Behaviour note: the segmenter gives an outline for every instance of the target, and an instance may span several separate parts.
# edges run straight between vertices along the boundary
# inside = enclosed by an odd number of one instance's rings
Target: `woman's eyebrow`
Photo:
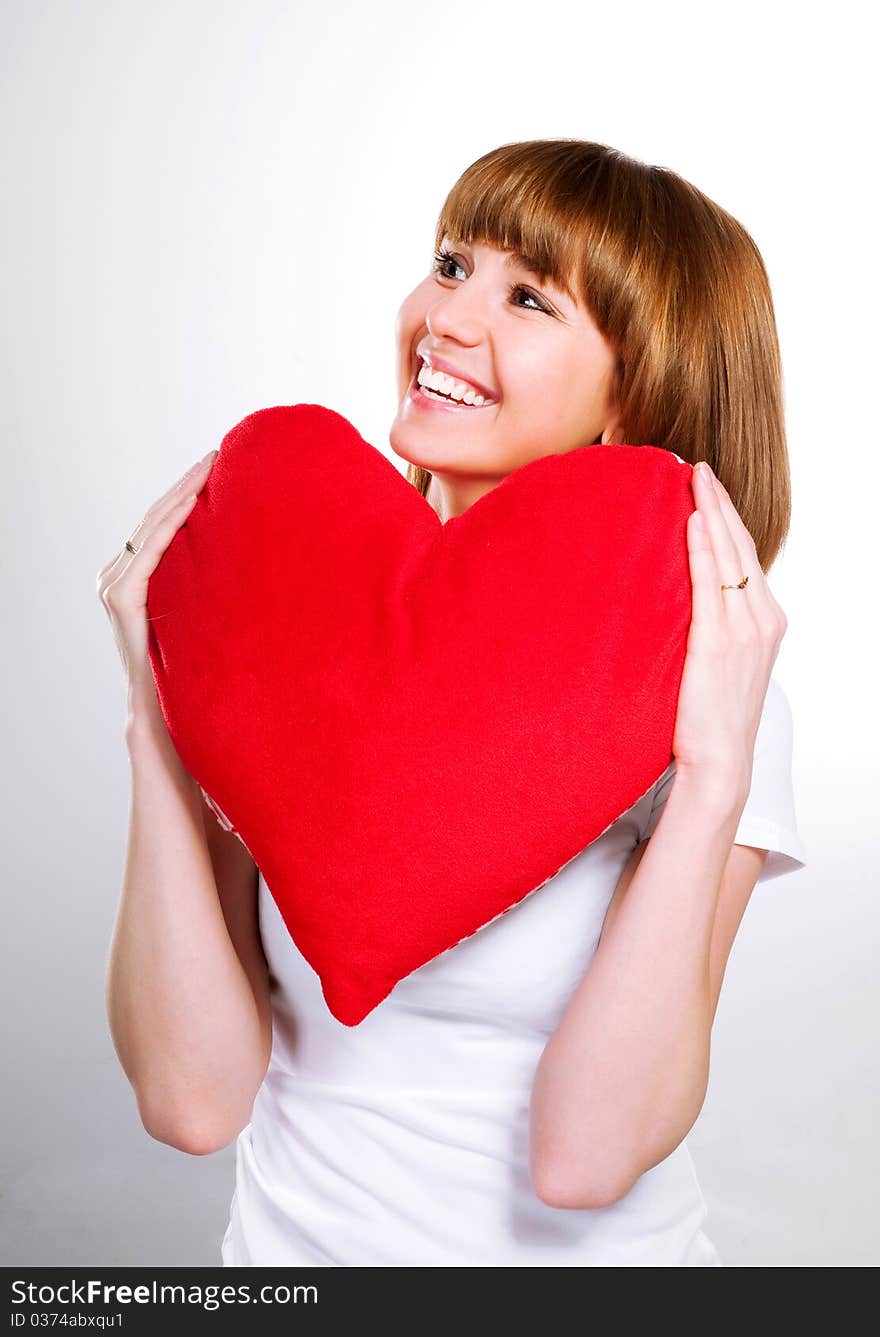
[[[505,260],[505,265],[509,267],[514,267],[518,266],[526,269],[536,277],[541,278],[541,272],[535,259],[521,252],[512,252]]]

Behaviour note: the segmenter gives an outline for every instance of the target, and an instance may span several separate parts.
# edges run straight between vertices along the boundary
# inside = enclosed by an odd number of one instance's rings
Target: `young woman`
[[[553,140],[504,145],[473,163],[454,186],[438,218],[433,268],[402,304],[397,321],[398,403],[389,443],[442,521],[459,514],[511,472],[534,458],[604,443],[657,444],[702,467],[693,471],[695,509],[687,534],[694,606],[669,766],[655,787],[537,892],[406,978],[357,1028],[341,1025],[326,1008],[318,978],[295,948],[254,860],[178,760],[159,711],[146,650],[146,583],[209,473],[213,453],[147,511],[140,534],[98,575],[128,676],[132,798],[129,848],[106,985],[111,1033],[150,1134],[196,1155],[236,1142],[236,1187],[220,1255],[224,1265],[391,1266],[722,1265],[703,1226],[707,1210],[685,1141],[707,1093],[711,1030],[728,955],[754,885],[804,865],[791,790],[792,722],[787,700],[771,673],[787,623],[765,577],[789,529],[790,495],[777,341],[769,283],[756,245],[738,222],[678,175],[586,141]]]

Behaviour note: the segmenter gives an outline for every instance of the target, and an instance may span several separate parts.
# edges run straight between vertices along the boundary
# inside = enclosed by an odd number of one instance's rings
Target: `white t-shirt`
[[[623,1199],[602,1209],[554,1209],[535,1196],[528,1171],[529,1095],[537,1060],[595,954],[606,910],[631,850],[656,828],[674,776],[673,763],[639,801],[548,881],[507,912],[400,981],[389,996],[356,1027],[346,1027],[329,1013],[317,976],[294,945],[262,876],[259,882],[260,928],[272,978],[273,1044],[270,1066],[254,1103],[251,1120],[236,1140],[235,1186],[221,1253],[223,1266],[722,1266],[722,1260],[703,1228],[707,1210],[686,1142],[641,1177]],[[771,678],[757,737],[751,788],[734,840],[770,850],[760,882],[802,867],[807,858],[796,828],[792,780],[792,720],[783,689]]]

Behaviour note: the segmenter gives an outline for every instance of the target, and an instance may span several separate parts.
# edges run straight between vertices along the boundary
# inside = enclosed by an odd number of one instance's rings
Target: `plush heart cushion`
[[[205,487],[149,581],[150,657],[161,707],[173,743],[186,768],[251,852],[299,951],[318,974],[329,1009],[342,1024],[357,1025],[409,973],[474,933],[540,887],[642,797],[668,766],[692,606],[685,525],[693,508],[690,465],[656,446],[593,446],[529,461],[445,525],[390,459],[364,440],[347,418],[322,405],[305,403],[255,411],[225,436]]]

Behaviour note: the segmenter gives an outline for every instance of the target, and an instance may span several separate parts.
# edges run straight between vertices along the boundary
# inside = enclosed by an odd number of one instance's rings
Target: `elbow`
[[[198,1130],[185,1130],[159,1131],[148,1127],[147,1131],[153,1139],[191,1156],[207,1156],[224,1148],[233,1138],[221,1138],[217,1139],[202,1133]]]
[[[606,1124],[588,1132],[582,1131],[578,1141],[550,1136],[545,1128],[539,1140],[540,1122],[533,1126],[530,1156],[530,1176],[536,1196],[548,1206],[572,1210],[593,1210],[610,1207],[627,1196],[642,1176],[674,1152],[694,1123],[702,1105],[705,1088],[703,1083],[697,1094],[672,1127],[657,1128],[655,1119],[650,1127],[641,1125],[625,1134],[619,1123],[613,1128]],[[592,1154],[597,1147],[602,1149],[599,1154]]]
[[[583,1158],[576,1165],[571,1162],[553,1164],[533,1156],[532,1182],[537,1196],[549,1206],[572,1209],[595,1209],[612,1206],[628,1194],[642,1175],[669,1156],[683,1139],[685,1132],[681,1132],[659,1144],[655,1144],[650,1153],[643,1145],[616,1159],[606,1158],[603,1164],[591,1164]]]
[[[219,1128],[209,1120],[192,1117],[169,1117],[168,1112],[158,1114],[139,1102],[139,1111],[143,1128],[152,1139],[192,1156],[206,1156],[222,1150],[233,1141],[241,1130],[237,1127]]]
[[[632,1169],[620,1170],[610,1166],[587,1167],[582,1164],[577,1167],[536,1165],[532,1172],[533,1187],[537,1197],[545,1204],[558,1209],[581,1210],[596,1210],[609,1207],[627,1195],[640,1175]]]

